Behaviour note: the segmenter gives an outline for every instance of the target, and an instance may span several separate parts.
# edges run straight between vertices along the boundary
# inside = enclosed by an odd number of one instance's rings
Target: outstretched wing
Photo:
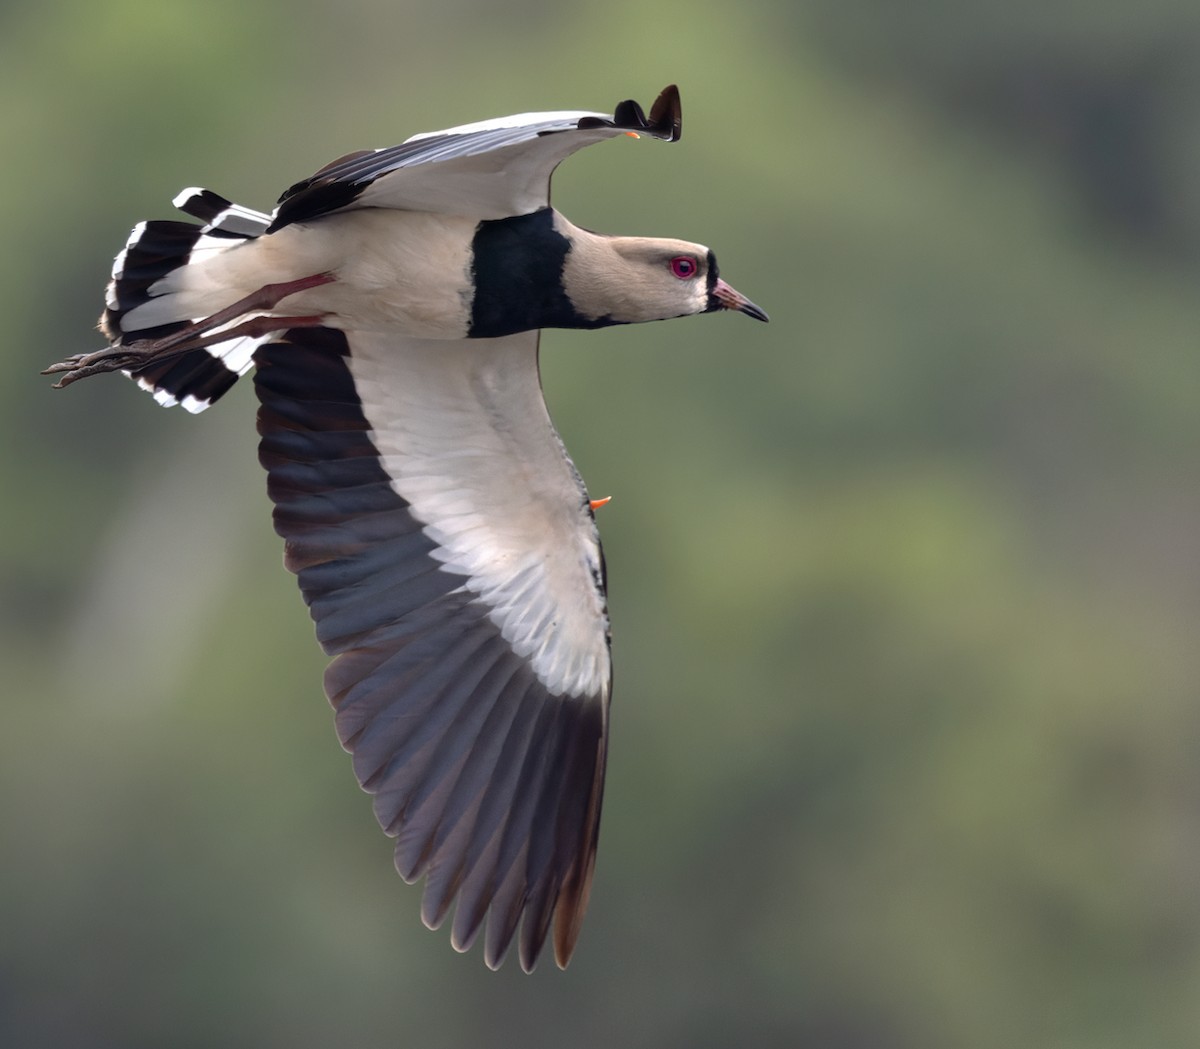
[[[675,141],[681,135],[681,109],[678,91],[673,84],[662,91],[647,116],[635,100],[622,101],[611,116],[587,112],[559,112],[522,114],[414,136],[399,146],[347,155],[286,190],[280,199],[270,231],[349,207],[379,207],[467,214],[490,220],[528,213],[548,205],[550,176],[563,159],[588,144],[629,132]]]
[[[340,735],[385,832],[395,837],[396,869],[409,882],[426,876],[422,919],[436,929],[457,898],[452,943],[467,950],[487,914],[486,964],[498,967],[520,923],[520,961],[530,971],[553,922],[556,961],[565,967],[578,936],[593,871],[604,776],[611,669],[602,553],[586,493],[548,417],[537,374],[537,331],[492,340],[428,341],[326,329],[295,329],[256,353],[261,461],[267,469],[276,529],[286,539],[286,565],[297,574],[322,646],[333,658],[324,679]]]

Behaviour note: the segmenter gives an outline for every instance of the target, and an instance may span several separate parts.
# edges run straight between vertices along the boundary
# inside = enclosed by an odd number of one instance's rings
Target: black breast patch
[[[492,338],[547,327],[576,328],[594,328],[613,323],[609,318],[589,319],[578,314],[564,291],[563,276],[566,259],[571,247],[570,240],[554,227],[554,211],[547,207],[528,214],[503,219],[482,221],[477,228],[472,244],[474,292],[469,338]]]

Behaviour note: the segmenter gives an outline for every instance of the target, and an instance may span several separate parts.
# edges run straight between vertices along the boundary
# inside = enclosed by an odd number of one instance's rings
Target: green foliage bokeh
[[[0,741],[0,1044],[25,1047],[612,1046],[954,1049],[1190,1047],[1200,1029],[1200,790],[1197,274],[1200,269],[1200,17],[1193,4],[836,3],[484,4],[477,0],[413,3],[63,2],[0,11],[0,298],[9,336],[0,386],[0,652],[7,684]],[[332,733],[310,626],[270,526],[247,383],[202,417],[165,410],[116,377],[52,393],[37,369],[98,343],[92,328],[109,262],[136,220],[169,216],[171,195],[196,183],[264,209],[290,183],[343,152],[494,114],[648,101],[668,81],[681,84],[686,130],[678,146],[620,140],[578,155],[555,178],[555,203],[577,223],[603,231],[683,236],[713,246],[729,281],[772,314],[769,328],[726,315],[543,339],[543,374],[551,409],[593,494],[615,496],[599,516],[609,563],[617,667],[609,782],[593,906],[572,968],[492,972],[419,926],[417,889],[404,887]]]

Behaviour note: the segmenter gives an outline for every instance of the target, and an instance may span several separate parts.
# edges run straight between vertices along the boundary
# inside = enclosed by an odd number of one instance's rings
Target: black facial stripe
[[[719,274],[718,266],[714,253],[710,250],[707,255],[707,312],[722,308],[715,295],[715,289]]]
[[[604,319],[590,320],[579,315],[566,294],[563,283],[565,264],[571,245],[570,240],[554,227],[554,212],[549,207],[524,215],[480,222],[473,238],[472,274],[474,289],[469,337],[481,338],[496,337],[544,327],[593,328],[612,322]]]

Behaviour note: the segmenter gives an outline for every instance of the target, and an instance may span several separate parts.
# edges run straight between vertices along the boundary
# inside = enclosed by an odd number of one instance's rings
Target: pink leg
[[[213,331],[250,312],[273,309],[283,299],[292,294],[335,281],[333,274],[323,273],[288,282],[266,285],[212,315],[157,340],[137,340],[126,345],[115,345],[93,353],[75,355],[44,370],[42,374],[68,373],[53,386],[58,389],[97,373],[123,369],[136,370],[165,357],[174,357],[193,350],[241,336],[255,337],[295,327],[320,326],[323,316],[299,316],[293,317],[259,316],[218,332]]]

